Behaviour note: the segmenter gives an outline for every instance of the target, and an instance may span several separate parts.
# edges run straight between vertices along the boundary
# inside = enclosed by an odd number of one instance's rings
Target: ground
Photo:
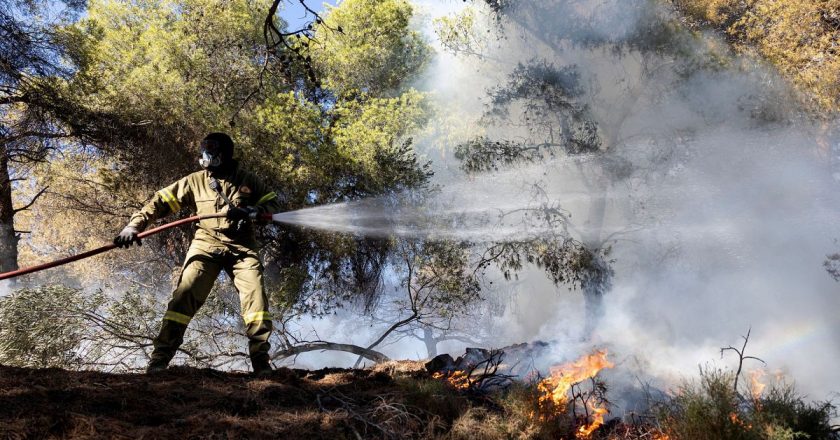
[[[545,381],[517,381],[502,389],[492,384],[485,389],[462,386],[466,376],[429,374],[421,361],[391,361],[366,369],[326,369],[314,371],[280,368],[265,377],[178,366],[156,376],[0,366],[0,439],[90,438],[129,439],[276,439],[390,439],[501,440],[505,439],[678,440],[752,440],[800,438],[840,440],[840,426],[831,424],[836,409],[830,403],[806,402],[791,389],[770,391],[760,398],[739,395],[732,388],[732,373],[719,371],[701,372],[702,380],[672,398],[658,403],[655,411],[628,420],[609,415],[602,425],[595,422],[594,410],[586,412],[580,404],[546,402]],[[574,399],[583,398],[591,407],[594,398],[606,391],[601,382],[586,380],[573,389]]]
[[[390,433],[390,423],[405,424],[427,423],[423,417],[401,413],[412,409],[403,400],[406,391],[403,383],[395,378],[394,369],[403,368],[402,377],[427,374],[415,362],[372,370],[331,369],[315,371],[279,369],[266,378],[256,378],[244,373],[227,373],[207,369],[175,368],[156,376],[48,369],[31,369],[0,366],[0,438],[331,438],[379,437]],[[383,418],[370,411],[376,407],[388,416]],[[424,427],[414,426],[419,433]]]

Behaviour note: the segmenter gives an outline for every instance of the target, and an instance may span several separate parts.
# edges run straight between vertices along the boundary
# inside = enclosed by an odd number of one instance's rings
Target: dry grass
[[[347,438],[500,439],[573,439],[577,428],[587,421],[575,416],[567,409],[549,418],[539,418],[536,386],[516,383],[505,391],[486,395],[456,390],[444,381],[431,378],[419,362],[390,362],[369,370],[331,369],[315,371],[280,369],[267,378],[256,379],[247,375],[179,367],[157,376],[0,367],[0,438],[273,438],[340,439]],[[807,404],[790,389],[771,390],[758,404],[743,406],[731,389],[729,375],[706,374],[697,384],[687,384],[680,393],[661,405],[658,418],[632,424],[612,420],[593,434],[592,439],[745,439],[762,438],[783,439],[804,438],[837,440],[828,422],[833,407],[826,404]],[[731,422],[729,411],[737,411],[739,423]]]
[[[386,373],[390,375],[401,374],[411,374],[422,373],[426,371],[424,361],[400,360],[393,360],[380,363],[372,367],[372,371]]]

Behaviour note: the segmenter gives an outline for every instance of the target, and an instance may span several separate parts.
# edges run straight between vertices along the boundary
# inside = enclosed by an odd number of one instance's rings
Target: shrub
[[[785,384],[773,384],[761,397],[755,398],[744,397],[734,389],[735,372],[716,369],[701,369],[699,381],[683,382],[672,398],[659,404],[657,409],[659,420],[668,436],[673,439],[710,440],[737,440],[768,439],[772,440],[803,439],[839,439],[837,432],[832,432],[831,419],[836,414],[834,406],[829,402],[807,403],[797,394],[792,386]]]
[[[83,363],[82,355],[77,350],[89,327],[80,311],[96,308],[101,301],[100,295],[86,296],[82,290],[63,286],[43,286],[41,287],[20,289],[0,299],[0,363],[23,367],[45,368],[52,367],[77,368]]]

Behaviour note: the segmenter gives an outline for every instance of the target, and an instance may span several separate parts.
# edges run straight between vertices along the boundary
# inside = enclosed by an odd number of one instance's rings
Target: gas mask
[[[200,156],[198,161],[201,167],[208,170],[218,169],[222,164],[222,155],[218,146],[215,142],[205,140],[201,143]]]

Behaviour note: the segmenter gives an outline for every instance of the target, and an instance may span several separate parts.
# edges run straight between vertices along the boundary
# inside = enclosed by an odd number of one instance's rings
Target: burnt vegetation
[[[686,383],[672,396],[648,393],[649,410],[620,419],[609,415],[601,424],[591,424],[597,407],[620,411],[609,399],[609,383],[596,376],[572,384],[562,401],[553,403],[540,375],[525,381],[512,380],[504,351],[475,350],[462,361],[435,364],[406,361],[389,361],[366,370],[333,368],[314,371],[282,368],[258,379],[242,373],[226,373],[215,370],[178,367],[156,376],[0,367],[0,435],[6,437],[97,438],[118,436],[168,438],[225,436],[235,438],[287,437],[292,438],[337,438],[500,439],[518,437],[541,439],[571,438],[608,439],[775,439],[802,438],[831,440],[840,438],[840,427],[830,425],[836,409],[830,402],[807,403],[790,385],[779,383],[757,393],[755,389],[733,386],[738,375],[731,370],[702,369],[699,381]]]

